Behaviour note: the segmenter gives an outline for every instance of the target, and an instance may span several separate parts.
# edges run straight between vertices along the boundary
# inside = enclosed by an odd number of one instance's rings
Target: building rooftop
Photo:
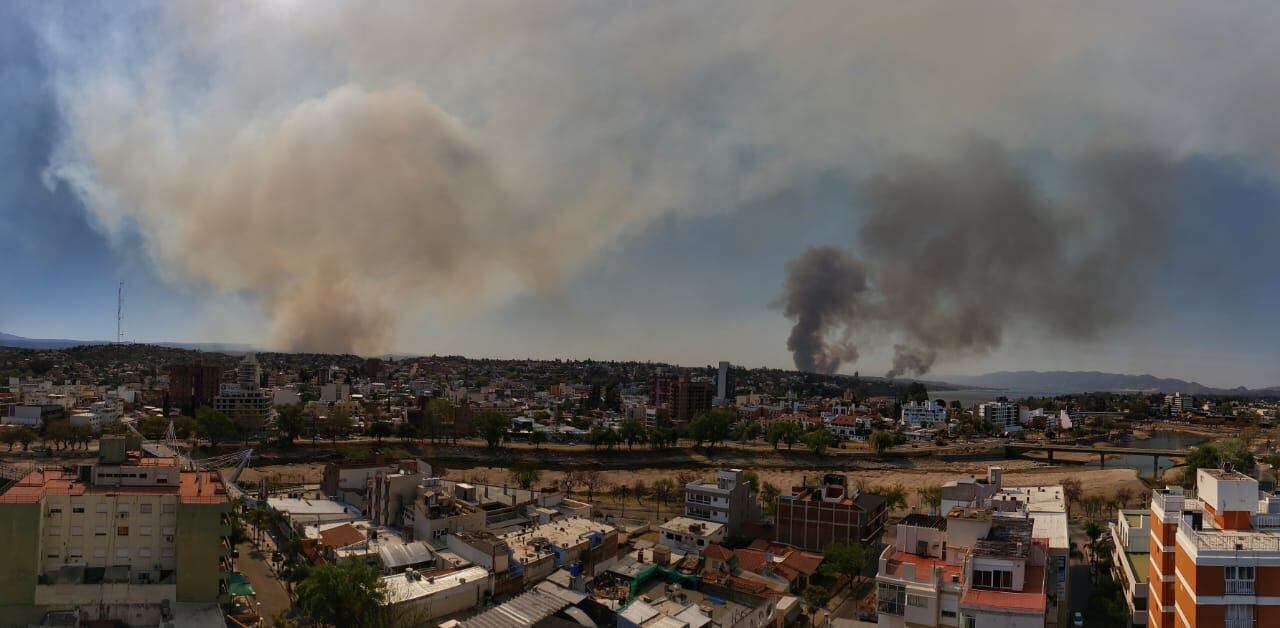
[[[193,504],[231,503],[221,479],[217,472],[199,471],[182,471],[178,485],[145,485],[141,486],[119,485],[95,485],[81,481],[73,470],[61,468],[34,469],[0,496],[0,503],[37,503],[46,496],[121,495],[176,495],[182,503]]]
[[[1137,584],[1144,584],[1148,582],[1149,574],[1150,554],[1143,552],[1124,552],[1125,558],[1129,562],[1131,570],[1134,575]]]
[[[1043,614],[1047,606],[1047,596],[1044,589],[1045,581],[1045,567],[1027,565],[1025,571],[1023,591],[1010,591],[970,588],[966,592],[961,600],[961,606],[965,608],[982,608]]]
[[[930,528],[941,530],[945,530],[947,520],[945,517],[929,515],[920,513],[910,513],[899,522],[900,525],[906,525],[915,527]]]
[[[949,564],[942,558],[920,555],[899,551],[889,545],[886,551],[886,563],[884,575],[906,580],[905,567],[909,565],[914,567],[914,576],[910,579],[917,582],[932,582],[934,577],[934,569],[941,569],[943,582],[951,582],[953,578],[962,577],[963,570],[961,566]]]
[[[686,517],[675,517],[664,523],[659,527],[664,530],[670,530],[692,535],[704,536],[714,534],[724,529],[724,524],[693,519]]]
[[[416,572],[386,576],[381,579],[386,586],[387,596],[387,604],[391,605],[433,595],[471,583],[489,578],[489,571],[483,567],[473,566],[445,574],[426,578]]]
[[[974,548],[974,555],[1008,558],[1025,558],[1029,555],[1032,545],[1033,522],[1029,520],[1003,517],[992,517],[991,526],[987,533],[986,537],[977,541]]]

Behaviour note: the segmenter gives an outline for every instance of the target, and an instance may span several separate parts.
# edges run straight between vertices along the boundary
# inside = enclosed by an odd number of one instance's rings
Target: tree
[[[923,403],[928,401],[928,392],[925,385],[921,382],[916,381],[910,383],[906,391],[906,400],[914,402]]]
[[[12,451],[15,444],[18,444],[18,430],[14,428],[10,428],[6,429],[0,430],[0,443],[8,445],[8,451]]]
[[[820,568],[823,574],[829,576],[842,576],[851,581],[863,574],[868,565],[868,561],[865,546],[855,543],[833,543],[827,545],[823,552],[824,558]]]
[[[659,478],[652,483],[651,489],[655,504],[655,516],[658,516],[658,504],[666,504],[677,492],[674,482],[668,478]]]
[[[536,447],[534,448],[540,449],[542,444],[546,443],[548,439],[546,432],[538,429],[535,429],[529,436],[529,442]]]
[[[871,493],[881,496],[885,501],[885,506],[887,511],[891,512],[898,509],[905,508],[907,504],[907,496],[906,489],[900,484],[896,484],[888,487],[880,487],[870,490]]]
[[[28,427],[18,427],[20,428],[9,430],[15,432],[16,432],[16,440],[22,444],[24,452],[29,450],[30,444],[36,440],[38,436],[35,431]]]
[[[475,425],[477,430],[486,442],[489,448],[498,448],[507,437],[510,424],[507,418],[500,414],[490,411],[485,411],[477,414],[475,418]]]
[[[917,494],[920,496],[922,505],[926,506],[932,514],[937,514],[936,512],[941,503],[941,487],[922,487],[917,490]]]
[[[349,433],[353,426],[353,421],[347,409],[335,407],[326,418],[325,423],[325,430],[336,451],[338,438]]]
[[[595,491],[603,486],[604,476],[599,470],[585,470],[580,472],[578,477],[583,486],[588,490],[588,502],[592,501]]]
[[[386,599],[386,590],[376,569],[359,561],[348,561],[336,564],[324,564],[310,569],[306,577],[297,587],[298,603],[303,613],[315,623],[328,626],[378,626],[384,624],[383,605]]]
[[[299,404],[288,404],[277,409],[277,423],[280,434],[286,445],[292,445],[295,439],[299,437],[305,429],[305,420],[303,416],[303,407]]]
[[[889,448],[893,446],[896,441],[893,434],[881,430],[877,430],[870,435],[868,440],[871,446],[878,456],[883,456]]]
[[[802,433],[802,429],[798,423],[787,423],[783,433],[783,440],[786,444],[789,451],[793,447],[795,443],[799,441]]]
[[[802,594],[805,604],[809,609],[810,615],[813,616],[819,609],[823,608],[830,597],[829,591],[823,586],[814,584],[810,584],[803,590]]]
[[[625,518],[626,501],[632,496],[632,489],[625,484],[619,483],[621,484],[614,485],[610,492],[611,497],[618,502],[621,508],[621,516]]]
[[[383,438],[387,437],[392,435],[393,431],[392,425],[386,421],[377,421],[370,426],[369,432],[371,436],[375,437],[377,445],[381,445]]]
[[[688,427],[688,436],[695,441],[695,446],[701,447],[703,442],[707,442],[711,446],[721,443],[728,437],[732,422],[736,418],[736,414],[733,410],[726,408],[715,408],[708,412],[700,413],[691,420]]]
[[[620,430],[620,437],[627,445],[629,450],[633,449],[634,444],[645,442],[647,435],[645,427],[639,422],[635,420],[627,420],[622,423]]]
[[[631,488],[632,495],[637,501],[637,505],[643,505],[642,500],[649,495],[649,489],[643,479],[636,479]]]
[[[207,407],[200,407],[196,412],[197,432],[201,438],[207,439],[212,447],[216,447],[220,441],[224,441],[233,438],[236,433],[236,427],[233,421],[225,414]]]
[[[1072,505],[1078,502],[1082,496],[1082,484],[1080,480],[1076,478],[1068,478],[1061,481],[1061,484],[1066,505],[1068,516],[1070,515]]]
[[[74,437],[68,420],[58,420],[46,423],[45,428],[45,440],[56,444],[58,449],[62,449],[68,446],[72,442]]]
[[[759,494],[760,500],[764,503],[765,509],[770,515],[775,514],[776,508],[776,499],[781,493],[780,489],[776,486],[769,482],[765,481],[761,486]]]
[[[412,440],[418,437],[418,428],[414,424],[404,420],[403,422],[399,423],[396,429],[397,436],[403,441]]]
[[[513,483],[519,486],[521,489],[528,490],[537,482],[540,476],[540,472],[535,466],[530,463],[524,462],[513,464],[509,469],[509,475]]]
[[[828,447],[836,443],[835,437],[826,428],[820,428],[803,435],[802,440],[804,443],[814,454],[823,455]]]
[[[775,451],[778,447],[778,443],[782,441],[791,423],[775,422],[769,426],[766,432],[766,439]]]

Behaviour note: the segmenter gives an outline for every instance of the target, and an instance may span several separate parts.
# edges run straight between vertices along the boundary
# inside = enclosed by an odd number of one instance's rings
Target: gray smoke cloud
[[[684,3],[528,2],[185,1],[100,4],[91,11],[66,11],[51,3],[32,3],[26,12],[41,34],[60,108],[61,143],[46,171],[48,186],[69,185],[115,243],[139,243],[167,280],[207,286],[260,303],[275,344],[287,349],[370,353],[430,345],[413,323],[464,320],[526,294],[553,295],[617,245],[663,221],[722,213],[830,174],[855,180],[880,169],[886,154],[930,154],[974,132],[1015,150],[1077,150],[1083,128],[1105,135],[1159,138],[1172,153],[1233,154],[1271,165],[1280,163],[1273,104],[1280,89],[1273,67],[1280,45],[1267,3],[1124,5],[1105,2],[1019,3],[1012,29],[1008,3],[775,2],[764,0]],[[791,340],[806,365],[827,370],[853,355],[854,345],[827,333],[835,320],[902,318],[902,368],[918,372],[934,359],[926,349],[992,347],[1003,323],[952,320],[976,312],[967,292],[894,275],[917,269],[994,282],[980,289],[1043,297],[1038,303],[996,307],[1046,309],[1065,297],[1008,283],[996,270],[1043,271],[1045,279],[1089,283],[1111,254],[1054,250],[1062,233],[1084,228],[1056,215],[1025,224],[1032,246],[1005,242],[993,253],[943,237],[994,238],[929,210],[952,191],[969,193],[961,208],[1005,193],[1042,214],[1044,201],[1020,173],[973,172],[1001,191],[961,184],[923,164],[868,187],[872,207],[903,206],[871,216],[859,252],[869,267],[867,302],[824,314],[797,302],[794,316],[805,323]],[[970,209],[985,224],[1022,220],[1009,209]],[[1034,312],[1055,327],[1095,327],[1068,316]],[[1244,39],[1254,45],[1224,62]],[[1061,269],[1040,257],[1069,260]],[[996,311],[997,321],[1022,317]]]
[[[812,248],[789,265],[782,312],[795,321],[788,344],[799,370],[829,373],[858,358],[857,341],[895,340],[893,364],[886,376],[927,373],[938,358],[980,354],[997,348],[1009,327],[1028,324],[1056,338],[1092,340],[1142,306],[1144,283],[1161,253],[1177,179],[1177,164],[1164,154],[1145,148],[1098,149],[1040,177],[997,144],[975,140],[951,161],[910,160],[865,181],[861,188],[863,221],[857,234],[857,255],[831,247]]]

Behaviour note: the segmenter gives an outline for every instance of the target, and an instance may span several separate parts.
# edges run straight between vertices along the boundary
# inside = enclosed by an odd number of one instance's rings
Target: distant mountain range
[[[49,350],[64,349],[77,346],[113,344],[111,341],[97,340],[49,339],[33,339],[0,332],[0,346],[28,349]],[[257,350],[250,345],[230,343],[192,343],[159,342],[150,344],[163,347],[227,353],[244,353]]]
[[[1280,395],[1280,386],[1255,389],[1240,387],[1227,389],[1210,387],[1199,383],[1173,378],[1162,378],[1147,374],[1139,375],[1109,373],[1094,371],[1001,371],[974,376],[949,376],[945,378],[947,382],[977,387],[1042,393],[1077,393],[1099,391],[1126,391],[1221,395]]]

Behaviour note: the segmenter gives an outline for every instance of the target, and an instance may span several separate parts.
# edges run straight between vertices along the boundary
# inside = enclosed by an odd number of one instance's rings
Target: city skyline
[[[558,4],[504,11],[502,20],[472,9],[383,5],[355,13],[354,5],[276,2],[219,12],[215,5],[128,3],[76,11],[32,4],[0,7],[0,110],[15,123],[0,130],[6,153],[0,178],[0,241],[22,286],[0,311],[0,331],[30,337],[114,339],[117,283],[124,280],[126,340],[232,342],[282,349],[506,357],[628,359],[791,368],[798,363],[786,343],[795,322],[785,312],[789,265],[815,247],[834,246],[866,264],[877,301],[889,294],[934,294],[939,315],[901,323],[901,314],[851,317],[859,358],[835,360],[839,372],[880,375],[894,367],[895,344],[941,347],[924,380],[1002,370],[1099,370],[1176,377],[1219,387],[1280,385],[1280,344],[1270,326],[1280,299],[1273,240],[1280,234],[1280,149],[1267,115],[1280,101],[1280,84],[1267,71],[1278,12],[1263,4],[1160,10],[1092,4],[1021,7],[1013,14],[983,3],[926,14],[903,8],[839,4],[794,11],[755,2],[693,7]],[[911,180],[903,161],[945,171],[973,140],[998,147],[1015,190],[1029,190],[1030,208],[969,233],[996,196],[976,192],[976,220],[950,221],[949,207],[873,236],[867,227],[879,208],[868,180]],[[1143,150],[1161,164],[1157,212],[1116,224],[1076,197],[1075,165],[1102,150]],[[884,269],[923,259],[930,226],[946,227],[944,260],[970,259],[1001,245],[991,233],[1028,215],[1047,217],[1023,243],[1034,260],[1065,242],[1062,262],[1015,273],[1022,263],[1001,265],[997,276],[957,271],[955,285],[932,287],[918,271],[890,289]],[[954,301],[973,295],[1011,302],[982,340],[936,326],[938,320],[966,322]],[[1075,247],[1095,245],[1097,233],[1071,231],[1077,221],[1102,231],[1105,254],[1081,265]],[[1071,326],[1086,309],[1100,322],[1081,331]],[[840,343],[845,328],[838,322],[823,337]],[[396,62],[411,54],[428,61],[410,68]],[[919,303],[899,299],[893,312],[914,311]],[[368,185],[319,185],[330,179]],[[247,189],[278,199],[261,203]]]

